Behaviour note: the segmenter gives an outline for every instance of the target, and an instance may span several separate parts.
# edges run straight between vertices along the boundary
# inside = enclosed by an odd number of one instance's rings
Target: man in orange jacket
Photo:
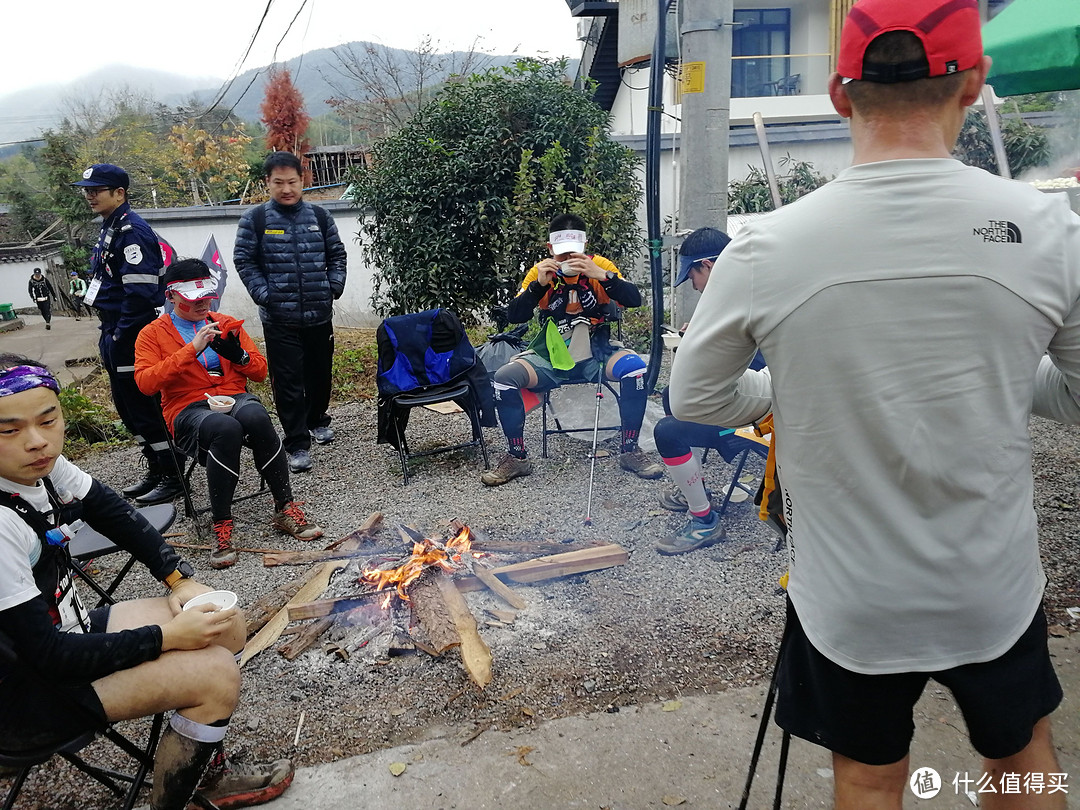
[[[175,308],[144,327],[136,341],[135,378],[140,390],[149,395],[160,393],[165,419],[179,448],[206,465],[215,544],[209,564],[216,569],[234,565],[238,555],[233,547],[234,527],[231,504],[239,478],[240,451],[245,438],[253,450],[255,463],[275,499],[274,527],[301,540],[313,540],[323,535],[321,527],[309,522],[299,504],[293,500],[286,457],[277,432],[259,398],[246,390],[248,380],[261,381],[267,377],[267,362],[243,327],[243,321],[220,313],[211,313],[210,300],[217,297],[216,284],[206,264],[194,258],[174,262],[165,273],[166,298]],[[232,398],[234,403],[228,412],[212,411],[207,396]]]

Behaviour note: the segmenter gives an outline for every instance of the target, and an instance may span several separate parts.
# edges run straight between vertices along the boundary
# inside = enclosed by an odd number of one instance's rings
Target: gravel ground
[[[539,414],[529,416],[526,436],[537,466],[534,475],[491,490],[479,484],[479,454],[447,453],[415,463],[413,482],[404,487],[396,453],[387,445],[375,445],[375,402],[356,402],[333,409],[336,442],[313,450],[315,469],[294,477],[295,492],[332,539],[346,535],[375,510],[385,515],[372,555],[405,553],[394,524],[407,522],[428,534],[439,533],[456,517],[496,541],[615,542],[630,551],[628,565],[514,588],[529,603],[512,624],[499,627],[484,610],[508,608],[488,591],[466,594],[494,658],[494,679],[483,693],[472,687],[455,652],[436,660],[421,652],[389,656],[384,635],[343,660],[315,645],[291,663],[270,648],[244,667],[245,692],[230,734],[231,746],[243,759],[293,757],[297,765],[310,765],[420,739],[439,726],[510,728],[563,716],[726,689],[767,678],[782,626],[783,602],[777,582],[785,567],[783,553],[774,553],[775,535],[757,520],[750,502],[731,505],[726,519],[728,542],[687,555],[666,557],[654,552],[655,539],[679,529],[684,517],[658,508],[656,499],[666,481],[644,481],[618,468],[616,453],[597,461],[592,526],[583,526],[589,478],[588,441],[555,436],[549,459],[540,459]],[[1077,477],[1080,431],[1033,419],[1037,503],[1049,586],[1046,599],[1051,625],[1072,625],[1065,608],[1078,604]],[[304,574],[305,567],[263,568],[261,555],[243,553],[236,567],[216,572],[205,566],[205,552],[188,552],[206,584],[237,591],[244,606],[274,587]],[[32,807],[67,808],[94,806],[82,787],[77,794],[65,764],[40,769],[26,790]],[[270,499],[262,496],[236,505],[242,545],[288,549],[312,548],[269,529]],[[407,432],[414,449],[468,433],[464,417],[415,411]],[[131,448],[86,457],[80,464],[109,484],[128,483],[138,456]],[[338,573],[326,595],[346,595],[359,591],[357,562]],[[125,580],[122,597],[159,594],[160,588],[141,571]],[[731,471],[720,459],[705,465],[710,488],[720,490]],[[504,451],[500,430],[486,431],[493,464]],[[498,555],[495,564],[515,562],[527,556]],[[759,477],[762,465],[752,458],[746,471]],[[179,520],[173,531],[186,531],[192,541],[189,521]],[[342,636],[350,629],[334,628],[323,640]]]

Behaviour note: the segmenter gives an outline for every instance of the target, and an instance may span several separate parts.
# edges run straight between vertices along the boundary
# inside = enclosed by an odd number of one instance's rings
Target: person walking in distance
[[[931,678],[953,692],[990,785],[978,798],[985,808],[1064,809],[1067,796],[1060,791],[1008,790],[1009,776],[1049,786],[1060,773],[1049,726],[1063,695],[1049,656],[1028,427],[1031,413],[1075,425],[1080,416],[1080,219],[1063,199],[962,164],[951,156],[968,108],[978,99],[992,60],[983,54],[977,0],[861,0],[853,5],[842,28],[837,67],[827,84],[836,112],[850,120],[854,164],[797,203],[747,224],[720,255],[674,360],[670,392],[676,418],[736,428],[773,413],[777,479],[781,482],[789,544],[788,625],[779,659],[777,724],[831,751],[838,810],[900,810],[908,783],[914,704]],[[759,348],[769,369],[747,369]]]
[[[253,301],[259,305],[273,394],[284,437],[290,472],[303,472],[311,469],[310,441],[325,445],[334,439],[329,407],[334,344],[333,303],[345,290],[347,256],[335,222],[328,212],[303,200],[302,167],[298,157],[288,152],[272,152],[263,165],[270,201],[250,209],[240,219],[234,249],[234,264]]]
[[[86,282],[81,277],[78,272],[73,270],[70,274],[69,287],[69,294],[71,299],[76,321],[80,321],[87,288]]]
[[[123,489],[120,493],[142,505],[168,502],[182,492],[178,460],[173,457],[158,404],[139,390],[134,378],[135,341],[140,330],[157,316],[156,308],[164,305],[163,259],[157,238],[150,226],[132,209],[128,201],[129,175],[121,168],[111,164],[93,164],[72,185],[81,188],[91,210],[102,218],[101,230],[91,258],[91,278],[83,303],[96,309],[100,322],[99,350],[103,366],[108,374],[113,400],[122,422],[140,444],[148,466],[144,479]]]
[[[35,268],[28,282],[28,293],[44,319],[46,331],[51,329],[51,301],[56,299],[55,291],[50,281],[44,277],[40,268]]]

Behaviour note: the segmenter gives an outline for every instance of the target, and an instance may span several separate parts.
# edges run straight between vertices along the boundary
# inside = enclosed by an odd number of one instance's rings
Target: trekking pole
[[[790,623],[786,623],[781,639],[761,718],[744,789],[737,810],[746,810],[770,718],[778,687],[778,675],[782,657],[789,633]],[[783,730],[778,768],[777,782],[773,806],[774,810],[780,810],[790,742],[790,734]]]
[[[596,406],[594,420],[594,426],[592,442],[590,475],[586,515],[583,525],[592,526],[591,510],[594,482],[599,420],[601,403],[603,396],[602,386],[604,366],[602,362],[599,367],[596,395]]]

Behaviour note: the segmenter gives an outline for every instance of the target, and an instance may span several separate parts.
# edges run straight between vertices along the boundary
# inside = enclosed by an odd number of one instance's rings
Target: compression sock
[[[197,787],[205,769],[223,739],[228,727],[228,718],[213,725],[196,723],[177,713],[170,719],[170,723],[160,738],[155,756],[154,777],[150,800],[151,810],[184,810]]]
[[[688,509],[691,515],[700,517],[708,514],[712,509],[710,501],[705,491],[702,467],[700,461],[693,453],[689,452],[683,456],[675,458],[662,458],[673,480],[687,499]]]

